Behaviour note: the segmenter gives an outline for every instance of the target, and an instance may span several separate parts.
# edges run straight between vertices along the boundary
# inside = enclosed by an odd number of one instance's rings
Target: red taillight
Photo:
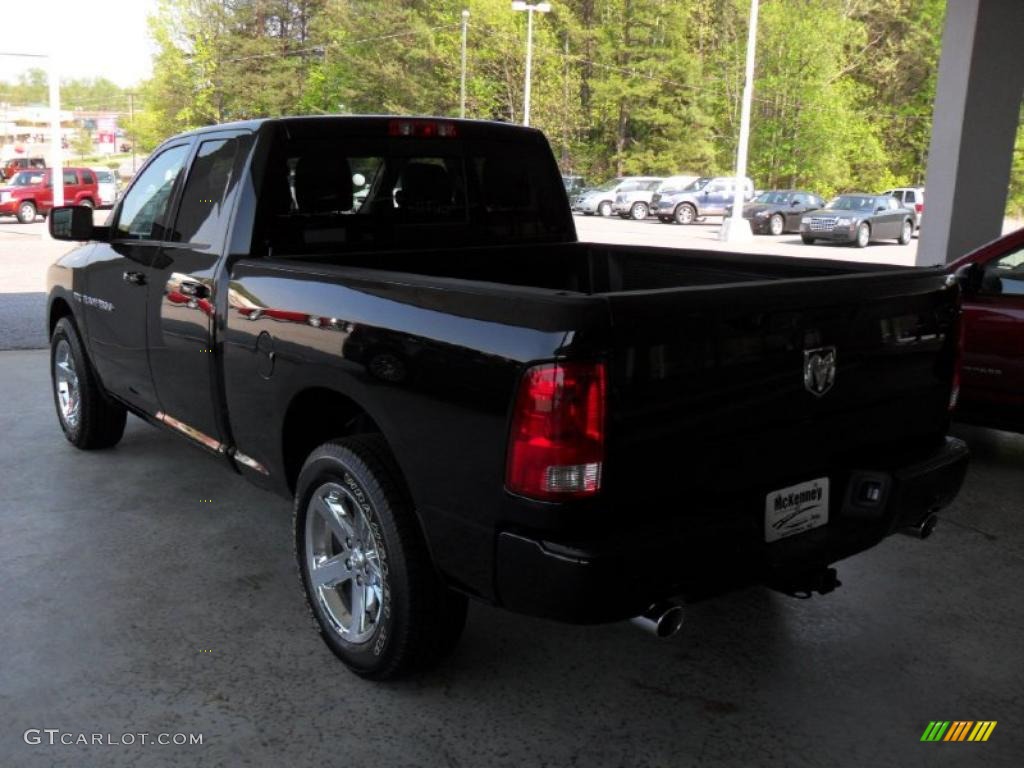
[[[536,499],[557,500],[593,495],[600,490],[605,437],[606,372],[604,363],[567,362],[543,364],[528,369],[521,380],[513,411],[506,470],[506,487],[511,492]]]
[[[457,138],[457,130],[455,124],[450,122],[429,120],[392,120],[389,124],[388,132],[390,136],[399,137],[428,138]]]
[[[918,214],[922,214],[924,209],[924,204],[922,203],[916,203],[915,205],[915,209]]]

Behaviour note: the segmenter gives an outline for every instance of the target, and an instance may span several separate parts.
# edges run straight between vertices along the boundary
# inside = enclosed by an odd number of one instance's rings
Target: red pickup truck
[[[0,188],[0,216],[16,216],[21,223],[32,223],[38,214],[46,216],[53,206],[52,169],[20,170],[5,187]],[[64,197],[66,204],[95,207],[100,199],[96,175],[93,170],[86,168],[63,168]]]
[[[975,250],[952,264],[950,269],[966,275],[963,303],[963,361],[960,400],[956,414],[959,419],[1024,433],[1024,227]]]

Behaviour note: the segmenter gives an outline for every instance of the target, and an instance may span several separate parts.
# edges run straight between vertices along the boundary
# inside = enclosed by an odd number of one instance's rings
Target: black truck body
[[[304,462],[322,444],[359,435],[379,435],[394,463],[432,567],[446,588],[520,612],[580,623],[632,618],[663,599],[706,594],[754,580],[805,590],[835,561],[872,546],[894,531],[919,527],[957,494],[968,462],[963,444],[946,436],[958,357],[959,289],[943,271],[577,242],[565,192],[547,142],[536,130],[468,121],[380,118],[288,118],[214,127],[171,139],[151,157],[134,182],[168,178],[145,204],[161,208],[145,230],[146,205],[133,209],[132,188],[88,243],[62,257],[49,272],[49,330],[68,318],[79,336],[93,377],[108,402],[185,435],[257,484],[289,497],[297,493]],[[578,373],[586,385],[587,432],[597,450],[568,469],[547,469],[548,490],[532,495],[510,481],[518,414],[532,372],[549,365],[559,383]],[[826,516],[787,536],[784,508],[822,499]],[[56,236],[81,237],[77,212],[68,209],[50,222]],[[348,176],[366,191],[361,204],[350,198]],[[176,177],[169,150],[183,157]]]

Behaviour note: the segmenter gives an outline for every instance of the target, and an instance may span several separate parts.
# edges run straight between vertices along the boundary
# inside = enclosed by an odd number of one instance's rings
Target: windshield
[[[833,199],[825,208],[835,210],[861,210],[872,209],[874,204],[874,198],[870,196],[844,195]]]
[[[15,175],[10,182],[10,186],[19,187],[35,186],[42,184],[45,174],[40,171],[21,171]]]
[[[694,181],[682,191],[698,191],[702,189],[711,181],[711,177],[701,177]]]
[[[755,202],[764,204],[783,205],[787,204],[790,196],[789,193],[783,192],[766,192],[756,198]]]
[[[611,180],[601,185],[594,187],[594,191],[602,191],[602,192],[615,190],[614,189],[624,180],[620,177]]]

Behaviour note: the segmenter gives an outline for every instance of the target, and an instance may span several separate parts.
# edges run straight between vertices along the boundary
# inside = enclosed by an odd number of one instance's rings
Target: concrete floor
[[[46,352],[0,352],[0,766],[344,765],[349,766],[814,766],[1019,766],[1024,750],[1024,536],[1024,437],[961,427],[976,456],[964,493],[928,542],[896,537],[838,567],[844,586],[828,597],[800,601],[755,588],[690,608],[685,629],[671,641],[657,641],[624,624],[593,628],[568,627],[474,605],[461,647],[442,668],[414,681],[379,686],[349,675],[316,637],[304,609],[291,555],[289,503],[254,489],[178,438],[131,419],[124,441],[110,452],[84,453],[69,447],[59,432],[48,387]],[[77,733],[202,733],[202,746],[29,746],[22,735],[31,728]],[[922,731],[932,719],[998,720],[989,743],[920,743]]]

